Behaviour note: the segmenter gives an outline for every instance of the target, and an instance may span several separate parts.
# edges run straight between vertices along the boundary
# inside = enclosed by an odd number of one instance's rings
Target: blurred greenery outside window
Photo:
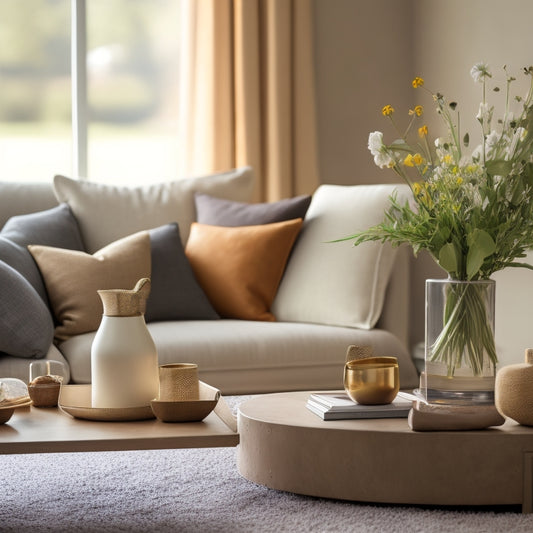
[[[176,144],[178,125],[179,0],[86,0],[87,130],[88,134],[87,177],[93,180],[124,184],[162,181],[177,178]],[[71,42],[71,0],[0,0],[0,180],[19,181],[51,181],[54,174],[74,175],[73,164]]]

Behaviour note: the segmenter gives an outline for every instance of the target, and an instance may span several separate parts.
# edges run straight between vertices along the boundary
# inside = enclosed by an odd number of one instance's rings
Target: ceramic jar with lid
[[[495,399],[496,407],[501,414],[514,420],[522,425],[533,426],[533,349],[525,349],[525,362],[521,364],[508,365],[500,369],[496,374],[495,391]]]

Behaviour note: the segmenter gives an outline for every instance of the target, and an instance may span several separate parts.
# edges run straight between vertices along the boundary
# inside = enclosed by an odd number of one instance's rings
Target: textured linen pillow
[[[37,244],[82,251],[84,247],[78,225],[68,205],[62,204],[51,209],[30,214],[15,216],[8,220],[0,233],[0,259],[22,274],[44,301],[48,302],[46,291],[39,271],[32,257],[27,249],[27,244]]]
[[[43,276],[50,301],[57,323],[54,336],[61,341],[73,336],[98,329],[101,319],[103,309],[97,289],[132,289],[140,278],[151,276],[151,260],[150,239],[148,231],[143,231],[119,240],[105,247],[92,255],[82,252],[32,244],[28,247]]]
[[[250,200],[253,186],[253,173],[249,166],[222,173],[141,187],[123,187],[78,180],[60,176],[54,177],[54,188],[58,200],[69,204],[79,224],[82,236],[88,252],[93,253],[102,247],[118,239],[142,230],[152,229],[173,222],[178,222],[182,242],[186,243],[191,223],[196,219],[194,192],[202,192],[228,199],[245,202]]]
[[[407,194],[408,189],[404,186],[392,185],[350,186],[322,185],[315,192],[298,241],[295,246],[289,263],[272,307],[273,313],[282,321],[306,322],[371,329],[375,325],[381,314],[386,290],[396,252],[390,245],[373,242],[365,243],[355,247],[351,241],[332,243],[328,241],[346,237],[381,222],[390,203],[390,195],[397,189],[399,197]]]
[[[193,223],[189,239],[185,251],[198,280],[217,312],[223,317],[250,320],[274,321],[276,317],[269,311],[283,274],[288,257],[301,227],[302,219],[297,219],[272,224],[236,227],[213,226]]]
[[[209,225],[228,226],[232,227],[239,226],[266,224],[305,217],[311,201],[311,196],[306,195],[285,199],[275,202],[250,204],[242,202],[238,202],[215,197],[201,193],[195,193],[195,200],[197,215],[197,222]]]
[[[51,315],[46,305],[29,283],[21,274],[4,262],[0,260],[0,289],[1,293],[0,304],[0,352],[13,356],[27,358],[39,358],[45,356],[53,340],[54,327]]]
[[[219,317],[194,276],[193,271],[185,254],[180,238],[178,225],[173,223],[149,231],[151,247],[151,290],[146,309],[146,321],[218,319]]]

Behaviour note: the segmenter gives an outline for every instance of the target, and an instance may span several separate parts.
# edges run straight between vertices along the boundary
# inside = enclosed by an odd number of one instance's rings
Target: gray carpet
[[[273,491],[246,481],[235,471],[235,449],[114,452],[79,454],[42,454],[11,456],[0,456],[1,483],[0,532],[120,532],[380,532],[533,532],[533,516],[513,512],[467,511],[432,509],[403,506],[385,506],[324,500]]]
[[[274,491],[250,482],[240,477],[236,469],[236,449],[215,449],[17,455],[0,457],[0,532],[161,532],[380,532],[533,532],[533,515],[521,515],[518,508],[480,509],[449,509],[367,504],[326,500]]]

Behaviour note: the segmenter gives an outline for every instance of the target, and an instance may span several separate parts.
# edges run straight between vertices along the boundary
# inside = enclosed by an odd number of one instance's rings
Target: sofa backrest
[[[6,182],[0,182],[0,228],[2,228],[7,220],[12,216],[36,212],[48,209],[58,205],[57,199],[54,194],[53,187],[51,183],[30,182],[26,183]]]
[[[390,280],[388,284],[382,312],[376,327],[389,331],[399,338],[405,345],[409,347],[409,295],[410,285],[409,281],[410,263],[410,250],[402,247],[396,255],[394,266],[391,270]],[[56,206],[58,202],[54,194],[52,183],[39,183],[35,182],[27,183],[0,182],[0,229],[11,216],[41,211]]]

